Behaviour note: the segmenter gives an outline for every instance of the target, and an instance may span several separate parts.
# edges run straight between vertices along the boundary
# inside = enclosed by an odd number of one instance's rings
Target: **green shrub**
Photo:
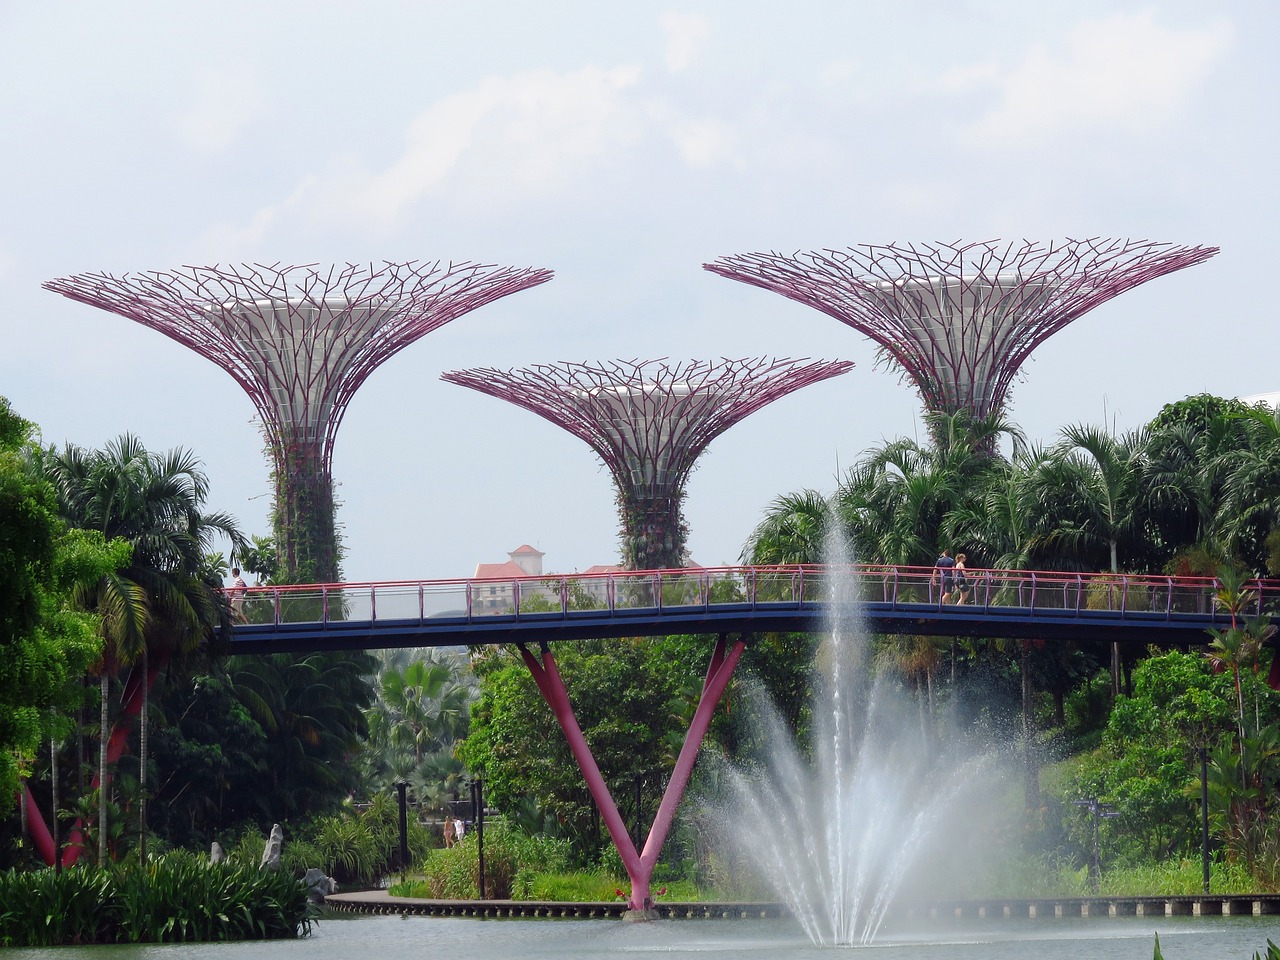
[[[82,867],[57,873],[52,870],[0,873],[0,946],[53,946],[65,944],[183,942],[292,938],[308,931],[311,915],[305,887],[289,873],[263,871],[234,862],[209,866],[200,855],[178,852],[149,860],[146,864],[112,865],[105,869]]]
[[[512,898],[517,890],[528,887],[534,872],[562,872],[568,867],[570,847],[567,841],[543,837],[531,837],[507,826],[497,824],[485,830],[486,896],[495,899]],[[393,885],[391,890],[394,894],[435,899],[471,899],[479,897],[478,843],[473,830],[467,834],[464,841],[451,848],[432,849],[417,865],[423,879],[409,884]]]
[[[563,872],[543,872],[521,871],[515,888],[512,893],[512,899],[523,900],[561,902],[587,902],[610,901],[617,899],[621,890],[624,895],[629,889],[629,882],[600,868],[594,870]]]
[[[9,871],[0,875],[0,946],[48,946],[109,942],[114,931],[119,906],[112,872],[86,867],[80,867],[57,873],[51,869],[28,872]]]

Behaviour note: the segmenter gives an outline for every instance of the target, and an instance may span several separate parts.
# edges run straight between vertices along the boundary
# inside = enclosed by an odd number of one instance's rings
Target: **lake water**
[[[828,960],[833,953],[855,952],[861,960],[1151,960],[1157,930],[1166,960],[1248,960],[1271,939],[1280,942],[1280,917],[1077,918],[1021,920],[930,921],[913,930],[885,928],[876,944],[865,947],[815,947],[790,920],[674,920],[635,924],[614,920],[539,920],[364,916],[320,920],[307,940],[262,943],[87,947],[3,951],[4,960],[399,960],[403,958],[445,960],[519,960],[542,957],[587,960],[652,957],[767,960]]]

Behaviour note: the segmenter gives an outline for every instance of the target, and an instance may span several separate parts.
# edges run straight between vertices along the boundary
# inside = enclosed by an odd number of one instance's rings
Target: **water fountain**
[[[910,870],[927,844],[933,848],[945,823],[956,818],[959,803],[998,774],[994,751],[966,748],[951,738],[944,744],[927,735],[920,716],[893,681],[876,681],[870,641],[861,627],[851,578],[832,578],[830,621],[814,665],[814,707],[808,759],[768,702],[761,704],[767,755],[758,767],[727,767],[732,803],[724,822],[732,825],[727,840],[755,866],[815,944],[867,944],[874,938]],[[827,551],[834,569],[849,564],[848,552],[842,543],[830,543]]]

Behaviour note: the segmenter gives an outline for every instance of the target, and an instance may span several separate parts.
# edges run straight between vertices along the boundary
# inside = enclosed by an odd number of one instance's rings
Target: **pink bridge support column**
[[[739,639],[726,655],[726,639],[722,635],[716,642],[700,699],[641,855],[636,848],[578,724],[564,684],[547,643],[541,646],[541,662],[523,643],[517,646],[537,685],[559,723],[631,881],[630,910],[647,911],[653,907],[650,885],[652,874],[678,805],[692,772],[697,755],[717,705],[733,673],[745,644]]]

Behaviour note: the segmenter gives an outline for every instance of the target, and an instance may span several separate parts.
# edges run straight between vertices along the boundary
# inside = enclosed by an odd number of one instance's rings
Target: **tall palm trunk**
[[[100,713],[99,783],[98,836],[98,860],[99,866],[105,865],[107,858],[107,793],[108,787],[107,764],[107,750],[109,735],[109,706],[110,680],[109,673],[104,665],[100,680],[100,694],[101,698]]]
[[[50,737],[51,791],[51,834],[55,858],[55,872],[61,873],[59,843],[59,830],[58,823],[59,795],[57,735],[51,723]]]
[[[1111,675],[1112,697],[1113,701],[1118,697],[1121,691],[1121,658],[1119,642],[1113,640],[1111,646]],[[1113,538],[1110,543],[1111,570],[1112,574],[1118,574],[1118,542]]]
[[[142,651],[142,704],[140,717],[139,830],[139,847],[140,861],[145,863],[147,856],[147,779],[149,736],[149,660],[148,649],[144,643]]]

